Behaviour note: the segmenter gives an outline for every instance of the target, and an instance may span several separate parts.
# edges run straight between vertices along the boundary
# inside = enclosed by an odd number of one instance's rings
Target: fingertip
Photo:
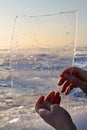
[[[55,94],[55,91],[51,91],[47,96],[51,96]]]
[[[58,90],[55,94],[55,96],[59,96],[60,94],[60,92]]]
[[[59,80],[58,85],[60,86],[65,82],[65,78],[63,77],[62,76]]]
[[[55,92],[53,91],[51,92],[45,97],[44,102],[45,100],[50,101],[54,98]]]
[[[60,92],[58,90],[55,94],[55,96],[57,99],[60,95]]]
[[[61,98],[60,93],[58,90],[55,94],[54,103],[55,104],[59,105],[60,103]]]
[[[65,93],[65,95],[68,95],[70,92],[70,88],[68,88]]]
[[[61,96],[60,96],[55,100],[55,104],[59,105],[61,101]]]
[[[59,86],[63,85],[59,82],[56,84]]]
[[[43,108],[44,98],[44,96],[40,96],[37,101],[35,105],[35,110],[39,115],[39,110]]]
[[[40,96],[37,101],[35,105],[35,107],[39,105],[42,105],[44,100],[44,96]]]
[[[62,87],[61,93],[64,93],[65,91]]]

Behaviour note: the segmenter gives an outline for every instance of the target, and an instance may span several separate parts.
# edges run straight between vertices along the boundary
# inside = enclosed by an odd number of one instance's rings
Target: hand
[[[56,92],[52,92],[50,93],[45,97],[43,96],[39,97],[39,98],[36,103],[35,108],[36,111],[44,120],[46,122],[57,130],[76,130],[76,128],[68,112],[61,107],[59,106],[60,100],[60,96],[59,92],[55,93]]]
[[[63,85],[62,88],[61,92],[65,93],[64,92],[66,93],[64,94],[69,94],[70,92],[73,88],[78,87],[82,90],[83,90],[83,93],[84,91],[87,95],[87,71],[81,69],[76,67],[71,67],[67,69],[66,69],[61,73],[60,77],[61,77],[58,84],[59,86]]]

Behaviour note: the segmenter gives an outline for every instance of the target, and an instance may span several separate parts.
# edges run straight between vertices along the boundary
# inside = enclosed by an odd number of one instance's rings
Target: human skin
[[[70,93],[70,92],[73,88],[78,87],[86,94],[87,94],[87,71],[81,69],[76,67],[71,67],[69,68],[64,70],[60,75],[60,79],[58,83],[59,86],[63,85],[62,86],[61,92],[66,94],[66,95]]]
[[[46,97],[44,96],[40,96],[35,105],[35,109],[36,111],[44,120],[46,122],[50,125],[57,130],[77,130],[75,125],[72,120],[70,115],[65,109],[60,106],[59,106],[61,98],[59,92],[50,92]]]
[[[36,103],[35,108],[36,111],[44,120],[46,122],[57,130],[77,130],[77,129],[74,123],[73,122],[71,117],[69,113],[63,108],[59,105],[60,103],[61,98],[59,92],[55,93],[56,92],[53,92],[49,93],[46,97],[44,96],[40,96]],[[67,69],[66,69],[61,73],[60,78],[58,85],[61,86],[62,84],[62,88],[61,92],[62,92],[66,94],[70,94],[69,93],[73,88],[78,87],[84,92],[87,94],[87,71],[81,69],[76,67],[71,67]]]

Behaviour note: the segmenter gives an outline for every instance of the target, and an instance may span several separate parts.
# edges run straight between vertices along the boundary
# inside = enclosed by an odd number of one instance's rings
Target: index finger
[[[42,108],[43,108],[44,98],[44,96],[40,96],[35,105],[35,109],[37,113],[39,109]]]
[[[54,91],[50,92],[45,98],[44,101],[48,101],[52,103],[53,103],[55,94],[55,92]]]

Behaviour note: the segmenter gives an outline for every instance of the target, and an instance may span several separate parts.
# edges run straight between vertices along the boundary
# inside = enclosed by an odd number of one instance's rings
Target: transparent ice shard
[[[45,94],[53,90],[58,90],[57,84],[60,72],[66,68],[72,65],[72,59],[74,63],[74,60],[73,53],[76,40],[76,11],[72,11],[68,12],[63,12],[52,14],[36,16],[27,16],[29,15],[16,16],[14,23],[12,38],[11,49],[11,85],[14,90],[17,91],[16,95],[33,95],[33,96],[37,94]]]

